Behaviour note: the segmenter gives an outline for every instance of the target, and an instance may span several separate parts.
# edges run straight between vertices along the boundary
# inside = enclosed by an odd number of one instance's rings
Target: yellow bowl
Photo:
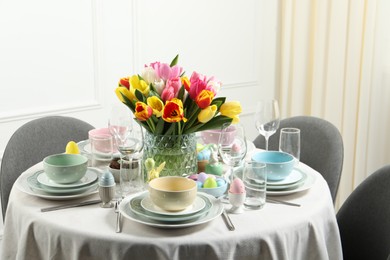
[[[190,179],[184,177],[174,176],[167,176],[154,179],[149,182],[149,194],[152,201],[155,205],[164,210],[169,211],[180,211],[191,205],[194,201],[196,197],[197,193],[197,187],[196,182]]]

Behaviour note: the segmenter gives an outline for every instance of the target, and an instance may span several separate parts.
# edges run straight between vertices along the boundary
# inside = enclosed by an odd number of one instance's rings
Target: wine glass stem
[[[269,137],[265,137],[266,151],[268,151],[268,141]]]
[[[234,167],[232,164],[229,168],[229,172],[230,170],[229,175],[229,183],[230,185],[233,181]]]

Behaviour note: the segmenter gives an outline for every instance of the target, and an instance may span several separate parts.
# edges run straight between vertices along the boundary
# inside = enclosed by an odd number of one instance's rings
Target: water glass
[[[122,198],[126,197],[128,195],[136,193],[145,190],[144,182],[144,178],[142,170],[142,158],[138,158],[134,157],[134,158],[128,155],[121,157],[120,180],[120,186]]]
[[[103,135],[94,136],[90,136],[89,141],[90,139],[91,147],[91,157],[92,161],[91,166],[94,167],[101,168],[99,169],[105,170],[106,168],[109,164],[113,157],[113,139],[112,135],[108,134],[101,134]]]
[[[282,128],[280,134],[279,147],[279,151],[280,151],[291,154],[295,158],[297,163],[299,162],[300,158],[300,129],[296,128]]]
[[[244,207],[250,209],[261,209],[265,205],[266,199],[266,191],[267,177],[266,166],[264,163],[252,162],[246,162],[243,169],[243,180],[246,192],[246,197],[244,203]]]

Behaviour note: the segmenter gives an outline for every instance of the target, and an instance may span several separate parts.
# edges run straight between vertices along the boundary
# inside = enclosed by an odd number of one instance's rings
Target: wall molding
[[[100,109],[103,107],[101,103],[95,102],[90,102],[89,104],[85,104],[73,106],[66,106],[50,108],[43,108],[35,110],[31,110],[24,112],[9,113],[5,114],[5,116],[0,117],[0,123],[5,123],[24,120],[50,115],[59,114],[64,114],[76,112],[80,112],[98,109]]]

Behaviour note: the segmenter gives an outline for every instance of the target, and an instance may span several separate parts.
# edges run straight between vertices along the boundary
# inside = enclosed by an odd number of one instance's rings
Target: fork
[[[117,200],[115,203],[115,213],[117,214],[116,223],[116,233],[120,233],[121,231],[121,213],[119,211],[118,207],[120,203],[120,200]]]

